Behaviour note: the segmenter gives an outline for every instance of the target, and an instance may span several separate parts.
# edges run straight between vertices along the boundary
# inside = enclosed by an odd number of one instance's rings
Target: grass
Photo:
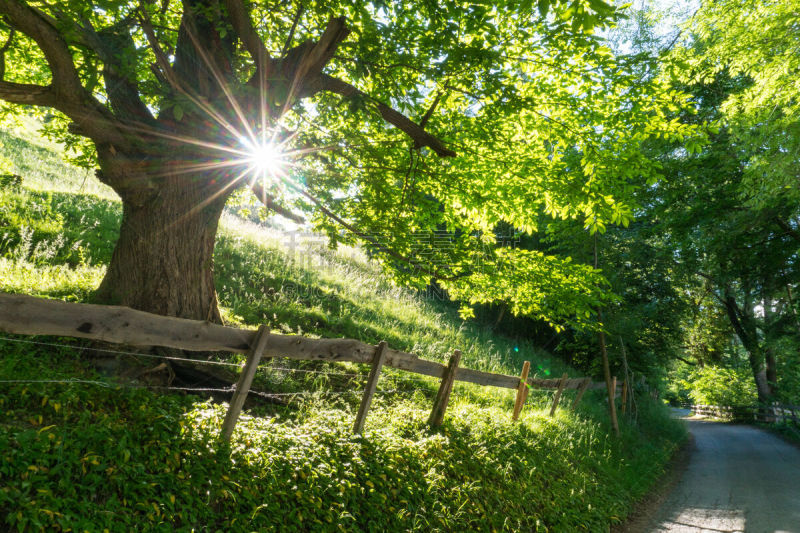
[[[0,463],[0,507],[8,510],[7,525],[24,528],[111,530],[176,528],[214,531],[393,530],[458,531],[477,530],[602,531],[610,521],[625,515],[630,501],[646,491],[681,433],[679,427],[666,434],[657,413],[642,412],[639,427],[624,423],[621,439],[610,438],[600,402],[588,402],[578,416],[563,410],[553,419],[540,410],[526,410],[518,424],[510,423],[507,406],[482,407],[461,400],[452,407],[441,432],[431,433],[426,426],[428,405],[415,399],[379,399],[371,412],[364,438],[350,435],[353,409],[320,403],[294,415],[245,416],[237,427],[231,448],[220,447],[217,437],[225,406],[189,396],[157,396],[148,391],[111,386],[107,388],[80,383],[51,385],[31,383],[0,390],[3,459]],[[18,378],[87,379],[105,381],[72,351],[3,343],[2,375]]]
[[[352,436],[351,426],[367,370],[364,366],[272,360],[259,371],[254,388],[286,394],[299,393],[288,405],[260,405],[246,411],[228,447],[216,439],[226,407],[203,396],[156,394],[138,382],[102,374],[81,349],[29,343],[33,341],[61,345],[75,340],[3,336],[0,347],[0,524],[19,530],[54,530],[343,531],[423,530],[428,531],[602,531],[625,516],[634,501],[646,492],[685,433],[660,407],[641,398],[638,420],[623,418],[621,438],[611,438],[601,397],[589,393],[577,412],[561,409],[553,419],[546,415],[550,393],[533,392],[518,424],[509,420],[514,392],[457,383],[441,431],[431,432],[426,423],[437,381],[386,369],[372,407],[363,436]],[[463,366],[516,374],[526,358],[540,376],[573,372],[523,339],[502,338],[475,323],[461,321],[454,307],[390,285],[357,249],[328,250],[319,239],[269,231],[228,214],[224,220],[214,257],[218,291],[225,321],[249,328],[264,322],[276,330],[313,336],[356,338],[373,343],[380,340],[441,362],[455,348],[463,350]],[[24,179],[23,187],[0,189],[0,290],[86,302],[104,274],[120,215],[120,204],[89,177],[85,183],[59,166],[54,176],[73,176],[56,183],[47,170],[29,180],[24,164],[35,156],[56,166],[54,156],[24,140],[2,135],[0,141]]]
[[[14,130],[14,133],[0,132],[0,172],[10,172],[24,177],[26,187],[36,190],[46,190],[58,192],[70,192],[97,196],[108,199],[119,199],[111,188],[99,182],[91,171],[75,167],[64,162],[61,155],[63,151],[58,146],[35,134],[36,124],[26,119],[22,127]]]
[[[535,359],[542,374],[560,373],[567,368],[523,339],[512,339],[496,336],[487,328],[461,320],[455,307],[394,286],[387,282],[376,265],[369,263],[360,251],[345,247],[336,251],[328,249],[321,238],[294,236],[266,230],[231,216],[226,216],[215,254],[215,265],[221,302],[244,324],[267,323],[286,332],[311,334],[327,337],[348,337],[375,343],[384,339],[394,348],[412,351],[425,358],[443,360],[456,348],[463,351],[462,365],[489,371],[518,373],[524,359]]]

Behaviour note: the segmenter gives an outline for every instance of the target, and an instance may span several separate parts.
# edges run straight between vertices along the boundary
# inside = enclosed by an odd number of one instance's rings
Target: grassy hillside
[[[660,408],[641,399],[638,420],[622,420],[622,437],[611,439],[601,398],[589,395],[577,413],[561,409],[553,419],[545,415],[550,393],[533,392],[519,423],[510,422],[513,392],[456,384],[442,431],[432,433],[425,427],[437,382],[386,369],[363,436],[349,434],[367,369],[358,365],[272,360],[260,369],[253,389],[273,393],[282,403],[254,405],[241,420],[229,448],[216,440],[226,407],[202,394],[167,394],[146,388],[148,380],[131,380],[131,366],[151,378],[159,361],[118,354],[127,373],[111,372],[69,339],[0,337],[0,523],[16,529],[161,530],[245,531],[466,530],[600,531],[620,520],[658,475],[684,433]],[[250,328],[262,323],[289,333],[379,341],[443,362],[454,347],[464,351],[464,366],[516,374],[526,358],[541,376],[571,371],[524,341],[500,337],[474,324],[461,322],[452,306],[391,286],[357,249],[329,250],[319,239],[269,231],[228,214],[215,253],[217,284],[225,321]],[[101,279],[113,246],[121,208],[111,193],[83,171],[63,165],[51,148],[2,134],[0,152],[24,178],[23,187],[0,189],[0,290],[86,302]]]

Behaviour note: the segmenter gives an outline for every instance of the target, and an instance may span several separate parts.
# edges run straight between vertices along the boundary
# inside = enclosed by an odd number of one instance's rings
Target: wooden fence
[[[688,407],[696,414],[726,420],[741,422],[759,422],[792,424],[800,428],[800,406],[775,404],[773,405],[749,405],[727,406],[705,405],[692,405]]]
[[[461,353],[456,349],[450,357],[448,365],[422,359],[415,355],[390,348],[383,342],[375,346],[353,339],[314,339],[296,335],[273,334],[264,325],[256,331],[235,328],[199,321],[156,315],[123,307],[73,303],[0,292],[0,331],[24,335],[44,335],[85,338],[104,342],[135,346],[158,346],[190,351],[220,351],[247,354],[247,359],[238,381],[222,431],[222,438],[230,438],[261,357],[284,357],[301,360],[346,361],[372,365],[367,385],[354,426],[355,433],[361,431],[382,367],[386,366],[442,380],[434,404],[430,419],[431,426],[436,427],[442,423],[454,381],[517,390],[513,419],[518,417],[527,396],[527,388],[554,389],[556,393],[550,413],[554,413],[564,389],[578,389],[572,408],[576,407],[586,389],[605,389],[606,384],[594,382],[589,378],[570,378],[565,374],[559,379],[528,378],[529,364],[525,364],[521,377],[480,371],[459,366]]]

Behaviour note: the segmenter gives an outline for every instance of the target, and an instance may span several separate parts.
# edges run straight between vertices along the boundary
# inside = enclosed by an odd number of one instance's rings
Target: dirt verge
[[[623,523],[611,526],[610,533],[645,533],[651,525],[656,514],[667,497],[679,481],[687,468],[691,454],[695,447],[694,436],[690,433],[686,442],[676,451],[666,467],[665,472],[653,485],[653,489],[641,500],[635,505],[633,510]]]

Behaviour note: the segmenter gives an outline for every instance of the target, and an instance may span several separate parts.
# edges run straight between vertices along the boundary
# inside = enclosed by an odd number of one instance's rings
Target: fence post
[[[576,410],[577,406],[581,400],[584,394],[588,387],[591,383],[591,378],[587,377],[584,380],[579,389],[571,407],[573,411]]]
[[[443,374],[441,383],[437,393],[429,420],[429,424],[433,430],[437,428],[442,424],[454,381],[457,369],[461,356],[461,352],[455,349],[453,353],[450,357],[448,365]]]
[[[527,397],[528,389],[527,382],[530,366],[530,362],[525,360],[520,378],[520,384],[518,385],[514,408],[512,418],[512,420],[517,421]]]
[[[565,372],[559,382],[558,388],[555,394],[549,415],[552,417],[555,413],[565,386],[568,376]]]
[[[262,354],[266,346],[270,331],[266,325],[261,325],[258,330],[251,346],[247,354],[246,362],[238,381],[228,410],[222,426],[221,435],[222,440],[229,441],[243,406],[251,385]]]
[[[370,406],[372,398],[376,390],[379,377],[386,355],[387,345],[387,341],[382,341],[377,345],[373,360],[371,370],[369,375],[360,406],[354,423],[353,434],[358,434],[362,432],[365,422],[368,410]]]
[[[627,377],[623,382],[622,386],[621,403],[621,414],[624,415],[626,411],[627,398],[628,394],[627,385]]]

